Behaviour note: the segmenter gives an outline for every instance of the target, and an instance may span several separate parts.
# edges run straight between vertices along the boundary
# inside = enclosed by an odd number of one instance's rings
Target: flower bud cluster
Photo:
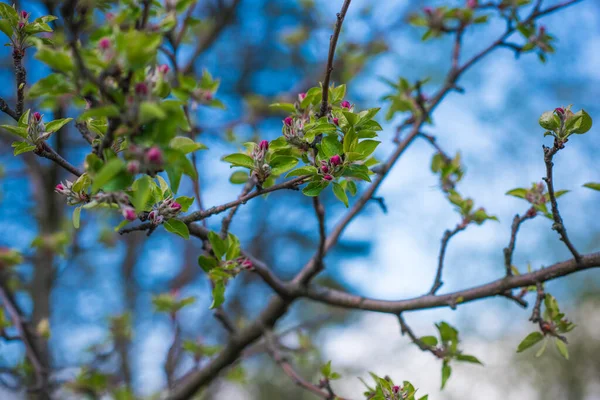
[[[89,200],[89,194],[82,192],[77,192],[73,191],[73,182],[69,181],[70,180],[66,180],[60,183],[55,186],[55,192],[64,196],[66,196],[67,200],[67,204],[72,205],[83,203],[87,203]]]
[[[323,160],[320,165],[319,172],[322,176],[323,180],[328,181],[333,181],[334,175],[337,171],[338,167],[342,165],[343,161],[339,155],[334,155],[327,161]]]
[[[45,131],[46,129],[45,125],[43,122],[43,115],[38,112],[34,112],[29,115],[28,127],[27,132],[29,141],[33,144],[37,144],[49,138],[52,134]]]
[[[166,199],[156,205],[152,211],[148,215],[148,219],[152,224],[157,225],[161,224],[166,220],[173,218],[179,215],[182,208],[181,204],[177,203],[172,197],[167,197]]]
[[[266,161],[266,157],[268,150],[269,146],[269,142],[266,140],[262,140],[259,144],[255,146],[252,152],[251,156],[254,162],[254,167],[252,171],[252,177],[256,179],[259,182],[263,182],[270,176],[271,172],[271,168]]]
[[[304,129],[305,121],[300,117],[295,117],[287,116],[283,121],[283,135],[287,142],[291,145],[299,148],[303,150],[308,150],[308,143],[304,139]]]
[[[133,144],[129,146],[125,157],[128,159],[127,170],[130,174],[135,175],[139,173],[146,173],[152,176],[163,170],[164,160],[162,151],[159,147],[155,146],[148,148],[144,148]]]

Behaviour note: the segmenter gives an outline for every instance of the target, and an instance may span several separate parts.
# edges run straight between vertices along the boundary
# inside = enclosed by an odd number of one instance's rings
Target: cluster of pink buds
[[[328,181],[333,181],[334,177],[333,175],[338,167],[343,164],[341,157],[338,155],[333,155],[328,161],[322,160],[318,171],[323,175],[323,180]]]
[[[72,188],[73,186],[73,182],[66,180],[60,183],[55,186],[55,192],[64,196],[66,196],[67,200],[67,204],[74,205],[82,203],[86,203],[89,201],[89,197],[87,193],[81,192],[74,192]]]
[[[304,138],[304,123],[303,119],[289,116],[283,120],[283,127],[282,132],[284,137],[288,143],[303,150],[307,150],[307,144]]]
[[[17,25],[18,30],[20,31],[24,29],[28,22],[28,20],[30,15],[31,14],[25,11],[21,11],[19,14],[19,21]]]
[[[146,149],[136,145],[130,145],[127,151],[127,158],[129,159],[126,169],[132,175],[144,172],[152,176],[163,169],[164,160],[162,151],[159,147],[155,146]]]
[[[43,116],[40,112],[35,112],[29,115],[28,128],[27,130],[29,139],[32,144],[36,144],[50,137],[51,133],[45,132],[45,125],[43,122]]]
[[[257,145],[255,145],[251,155],[254,161],[254,167],[252,172],[252,176],[259,182],[264,182],[268,178],[271,173],[271,168],[266,161],[266,157],[268,150],[269,146],[269,142],[267,140],[263,140]]]
[[[534,183],[531,189],[527,192],[526,196],[526,200],[535,205],[542,205],[547,203],[548,199],[545,193],[545,186],[543,182]]]
[[[177,203],[172,197],[168,197],[157,205],[154,208],[148,215],[148,219],[152,224],[156,225],[160,224],[166,220],[173,218],[179,215],[182,209],[181,204]]]

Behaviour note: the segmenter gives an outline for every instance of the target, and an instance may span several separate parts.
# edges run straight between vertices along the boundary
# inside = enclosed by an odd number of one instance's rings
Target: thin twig
[[[329,87],[332,71],[333,73],[333,65],[336,47],[344,19],[351,2],[351,0],[345,0],[340,12],[336,14],[336,22],[333,34],[331,35],[327,62],[326,66],[325,77],[322,86],[322,100],[318,118],[326,115],[328,111],[328,99]]]
[[[552,214],[554,222],[552,229],[558,232],[560,238],[565,244],[577,262],[581,262],[581,256],[569,239],[561,216],[560,215],[554,190],[553,177],[553,157],[560,149],[564,147],[564,143],[560,143],[556,139],[553,148],[543,146],[544,154],[544,159],[546,167],[546,176],[544,179],[547,185],[552,210]]]
[[[509,243],[507,247],[503,251],[504,255],[505,263],[506,276],[512,276],[512,260],[516,244],[517,234],[521,224],[525,221],[529,219],[533,219],[536,215],[535,209],[532,208],[533,212],[529,211],[523,216],[515,215],[512,225],[511,230],[511,235]]]
[[[441,240],[441,245],[439,254],[438,259],[438,265],[436,275],[432,286],[429,292],[430,295],[435,294],[443,284],[442,277],[442,272],[444,264],[444,260],[447,247],[449,242],[451,238],[459,232],[466,228],[467,224],[461,223],[456,226],[453,230],[446,230]]]
[[[421,349],[422,351],[426,351],[431,353],[438,358],[443,358],[443,352],[435,346],[431,346],[426,344],[416,336],[412,330],[405,321],[400,312],[397,316],[400,326],[402,335],[408,335],[411,341]]]
[[[46,142],[41,142],[38,146],[34,151],[38,156],[46,158],[54,162],[78,177],[82,175],[81,171],[71,164],[50,147]]]

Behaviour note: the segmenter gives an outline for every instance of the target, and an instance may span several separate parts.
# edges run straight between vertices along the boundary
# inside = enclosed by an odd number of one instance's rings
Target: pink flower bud
[[[109,38],[105,37],[101,39],[100,39],[98,43],[99,48],[102,50],[108,50],[111,46],[111,41]]]
[[[180,211],[182,206],[179,203],[175,202],[174,202],[170,205],[170,209],[177,212]]]
[[[546,29],[544,25],[541,25],[539,28],[539,35],[541,36],[545,35]]]
[[[433,13],[433,9],[430,7],[425,7],[423,10],[426,14],[431,16]]]
[[[106,19],[109,21],[110,21],[114,19],[114,13],[110,12],[107,12],[105,15]]]
[[[42,119],[42,117],[41,113],[37,112],[34,112],[33,117],[35,122],[39,123]]]
[[[19,22],[18,25],[18,29],[21,30],[25,27],[25,23],[23,22]]]
[[[167,64],[163,64],[158,67],[158,71],[162,73],[162,74],[166,74],[168,73],[170,69],[168,65]]]
[[[324,174],[323,179],[327,181],[332,181],[334,179],[333,176],[329,175],[325,175]]]
[[[302,92],[304,93],[300,93],[298,96],[300,102],[302,102],[306,97],[306,93]]]
[[[330,158],[330,163],[335,166],[337,166],[341,164],[342,162],[341,157],[339,155],[335,155]]]
[[[135,85],[135,93],[140,96],[146,96],[148,93],[148,87],[145,82],[140,82]]]
[[[259,145],[260,150],[267,151],[269,146],[269,142],[266,140],[262,140]]]
[[[130,207],[123,207],[122,210],[122,214],[124,218],[130,221],[134,221],[137,217],[136,213],[134,209]]]
[[[320,168],[323,173],[327,174],[329,172],[329,168],[327,164],[325,163],[323,163]]]
[[[159,147],[152,147],[146,152],[146,156],[148,160],[148,161],[154,164],[161,164],[162,162],[162,153]]]
[[[283,122],[284,122],[285,125],[289,127],[290,126],[292,126],[293,122],[293,118],[288,116],[288,117],[285,118]]]
[[[22,19],[27,19],[29,15],[29,13],[25,11],[21,11],[20,15]]]
[[[213,93],[209,91],[208,91],[204,93],[204,100],[208,102],[212,101],[213,99]]]
[[[134,161],[130,161],[127,165],[127,170],[130,174],[134,175],[139,173],[140,169],[140,162],[136,160],[132,160]]]
[[[244,269],[248,269],[248,270],[253,268],[253,264],[250,260],[246,259],[241,264],[241,265]]]
[[[65,190],[64,184],[63,186],[61,183],[60,183],[55,186],[55,190],[58,192],[61,192]]]
[[[333,123],[337,126],[339,126],[339,118],[333,118]]]
[[[350,109],[351,107],[351,103],[349,101],[345,100],[340,103],[340,106],[345,109]]]
[[[559,107],[554,110],[557,115],[562,117],[565,113],[565,110],[563,108]]]
[[[400,390],[400,387],[396,385],[395,387],[394,385],[392,389],[394,394],[398,394]]]
[[[473,9],[477,8],[478,4],[478,0],[467,0],[467,7]]]

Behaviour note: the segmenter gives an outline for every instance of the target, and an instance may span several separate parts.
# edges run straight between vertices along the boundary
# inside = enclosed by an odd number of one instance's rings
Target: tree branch
[[[459,232],[466,229],[467,224],[461,223],[456,226],[453,230],[446,230],[443,236],[441,241],[441,245],[438,260],[438,266],[434,282],[429,292],[430,296],[431,295],[435,294],[439,288],[443,285],[443,281],[441,280],[445,254],[449,242],[451,238]]]

